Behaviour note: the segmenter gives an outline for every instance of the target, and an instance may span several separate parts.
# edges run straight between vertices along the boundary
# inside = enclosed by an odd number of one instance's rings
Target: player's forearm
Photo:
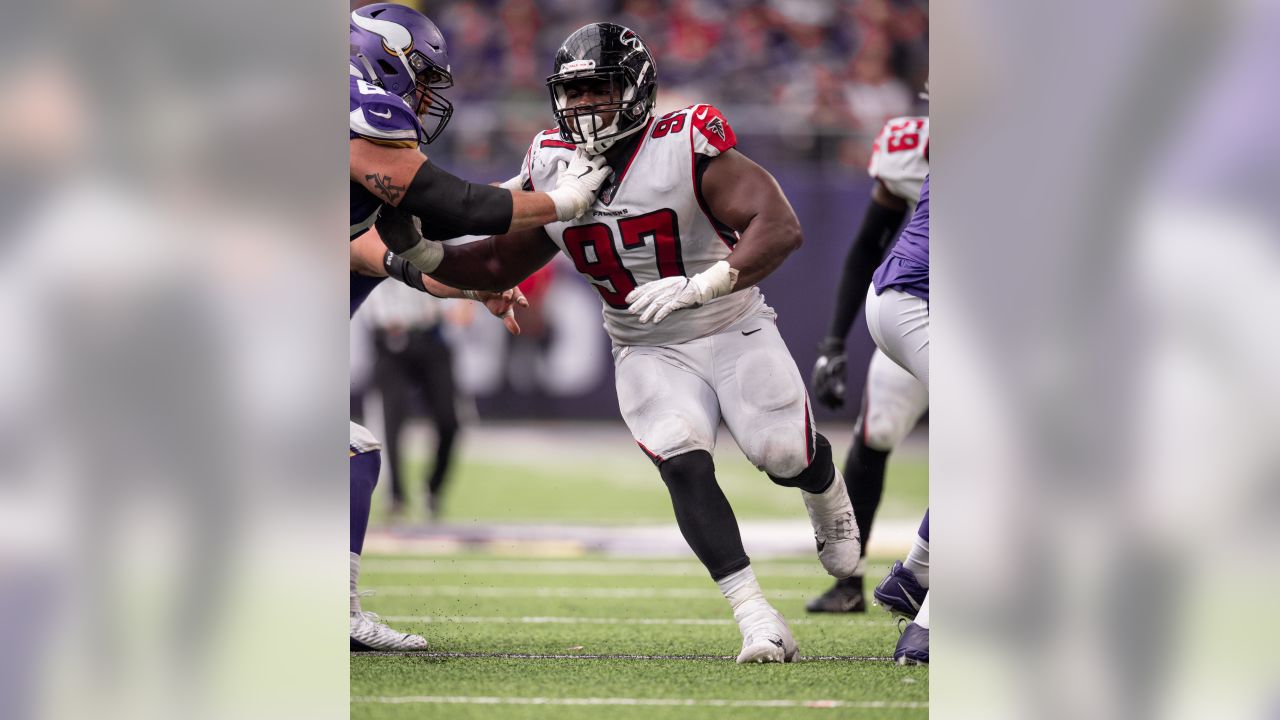
[[[517,276],[519,270],[494,251],[495,238],[490,238],[457,246],[444,246],[444,256],[439,266],[429,276],[453,288],[499,292],[517,285],[525,276]]]
[[[386,249],[376,232],[372,230],[349,242],[350,271],[363,275],[373,277],[385,277],[387,273],[384,268],[383,257]]]
[[[511,192],[513,199],[513,208],[509,231],[516,231],[536,228],[558,220],[556,204],[548,194],[540,192],[518,192]]]
[[[905,214],[905,208],[889,208],[872,200],[864,216],[863,220],[846,256],[841,279],[838,289],[832,322],[829,331],[829,337],[845,339],[861,308],[871,279]]]
[[[491,235],[508,232],[513,218],[514,202],[511,192],[503,188],[468,182],[438,168],[428,161],[418,171],[398,207],[412,213],[421,219],[423,234],[432,240],[443,240],[468,235]]]
[[[423,273],[421,277],[426,292],[436,297],[448,299],[454,299],[465,298],[466,294],[463,290],[447,285]]]
[[[350,177],[387,205],[409,212],[421,219],[423,234],[432,239],[446,239],[470,234],[483,235],[506,233],[511,225],[513,206],[511,193],[507,189],[468,182],[438,167],[416,149],[386,147],[358,138],[350,142]],[[393,252],[404,253],[407,249],[391,244]]]
[[[803,235],[798,221],[792,213],[774,215],[758,214],[740,235],[740,239],[728,259],[730,267],[737,271],[737,280],[733,289],[740,290],[755,285],[776,270],[788,256],[803,244]]]

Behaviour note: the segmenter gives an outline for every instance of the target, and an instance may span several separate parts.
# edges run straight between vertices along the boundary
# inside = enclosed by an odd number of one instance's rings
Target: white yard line
[[[721,593],[713,588],[702,589],[686,588],[622,588],[600,587],[524,587],[514,586],[484,587],[449,585],[443,586],[425,585],[421,586],[382,586],[373,588],[378,595],[423,597],[442,596],[448,597],[541,598],[594,598],[617,599],[672,599],[685,600],[692,599],[723,600]],[[765,593],[769,599],[805,599],[815,596],[817,592],[790,590],[772,590]]]
[[[730,618],[634,618],[530,616],[474,616],[389,615],[381,617],[386,622],[435,624],[444,623],[491,624],[555,624],[578,625],[645,625],[736,626],[736,621]],[[876,620],[859,618],[846,620],[844,624],[855,625],[882,625],[887,623]],[[802,625],[815,624],[814,619],[800,618],[787,621],[791,625]]]
[[[662,661],[681,660],[734,660],[737,656],[663,654],[659,655],[633,654],[612,654],[566,653],[554,654],[491,652],[435,652],[413,651],[368,651],[353,653],[353,657],[411,657],[456,658],[524,659],[539,660],[658,660]],[[806,656],[802,655],[799,660],[803,662],[820,661],[863,662],[892,662],[894,658],[887,656],[853,656],[849,655],[829,656]]]
[[[464,574],[486,574],[491,573],[508,574],[630,576],[683,576],[707,578],[706,570],[701,564],[683,561],[667,562],[603,561],[545,561],[541,560],[521,561],[502,560],[490,561],[478,560],[368,558],[362,561],[362,572],[369,574],[409,574],[416,575],[437,573]],[[797,577],[820,578],[825,576],[815,557],[813,564],[780,564],[754,563],[758,577]]]
[[[928,702],[883,700],[861,701],[817,700],[741,700],[719,699],[651,698],[563,698],[529,697],[451,696],[358,696],[351,699],[353,703],[400,704],[468,704],[491,705],[554,705],[577,706],[658,706],[681,707],[749,707],[772,708],[851,708],[874,709],[928,709]]]

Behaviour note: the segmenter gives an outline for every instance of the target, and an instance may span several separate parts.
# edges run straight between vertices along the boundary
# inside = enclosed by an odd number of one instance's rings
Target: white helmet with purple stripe
[[[422,121],[428,144],[440,134],[452,115],[454,106],[437,91],[451,87],[453,82],[444,37],[434,23],[416,10],[393,3],[379,3],[362,7],[352,12],[350,27],[350,62],[363,74],[366,81],[404,99]],[[434,118],[435,122],[429,126],[427,118]]]

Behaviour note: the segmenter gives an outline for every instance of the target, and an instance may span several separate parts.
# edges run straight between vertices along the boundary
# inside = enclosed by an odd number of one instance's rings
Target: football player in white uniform
[[[845,338],[861,310],[873,273],[884,257],[918,197],[929,170],[929,119],[925,117],[899,117],[888,121],[874,142],[868,172],[875,182],[863,221],[846,257],[829,333],[819,346],[819,356],[812,371],[811,390],[817,401],[836,410],[843,406],[845,393]],[[868,366],[860,412],[843,471],[860,535],[864,560],[872,525],[882,496],[887,458],[892,450],[910,432],[929,405],[926,386],[876,348]],[[806,605],[809,612],[865,612],[864,584],[865,562],[860,561],[857,571],[849,578],[838,579],[832,588]]]
[[[656,67],[641,38],[627,28],[602,22],[578,29],[560,47],[548,82],[558,127],[535,136],[520,173],[507,187],[532,189],[556,186],[559,173],[580,149],[606,158],[614,173],[584,217],[448,248],[433,276],[452,286],[492,290],[509,288],[563,251],[602,296],[604,324],[612,340],[619,405],[626,424],[667,485],[680,531],[728,600],[744,639],[738,662],[781,662],[795,659],[799,651],[784,618],[767,602],[749,564],[733,511],[717,483],[711,454],[721,420],[749,460],[780,485],[799,488],[813,525],[820,562],[835,578],[850,576],[858,563],[859,539],[845,485],[831,459],[830,445],[815,429],[803,380],[775,325],[776,315],[755,286],[803,242],[798,219],[773,177],[734,148],[737,139],[725,118],[711,105],[699,104],[655,118]]]

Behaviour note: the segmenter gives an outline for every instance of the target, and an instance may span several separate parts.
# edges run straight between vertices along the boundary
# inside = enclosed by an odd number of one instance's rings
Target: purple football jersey
[[[350,138],[364,138],[381,144],[415,147],[425,139],[425,132],[419,120],[402,98],[389,94],[358,77],[353,67],[350,79]],[[382,201],[353,180],[350,184],[350,239],[355,239],[372,227],[378,216]],[[350,312],[352,316],[372,291],[384,278],[367,277],[352,272],[350,282]]]
[[[929,177],[926,175],[918,203],[912,216],[889,255],[873,275],[873,285],[878,295],[888,288],[894,288],[927,301],[929,296]]]
[[[405,147],[416,147],[425,137],[425,132],[419,120],[402,98],[387,93],[353,74],[350,78],[350,107],[349,138],[362,138],[385,145],[401,145]],[[382,202],[354,180],[350,185],[350,237],[354,239],[365,232],[374,222]]]

